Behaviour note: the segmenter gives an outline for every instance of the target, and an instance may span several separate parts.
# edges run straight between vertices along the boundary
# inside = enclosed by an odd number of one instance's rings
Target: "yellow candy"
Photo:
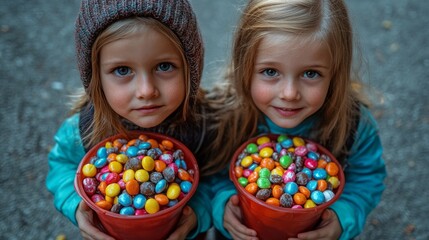
[[[167,194],[166,194],[169,199],[174,200],[178,198],[180,194],[181,190],[179,185],[176,183],[171,183],[168,188],[167,190]]]
[[[145,206],[146,213],[147,211],[150,215],[151,214],[158,212],[160,207],[158,203],[155,199],[151,198],[150,198],[146,201]]]
[[[305,202],[304,207],[305,208],[312,208],[316,207],[316,204],[310,199],[309,199]]]
[[[327,181],[331,183],[333,188],[335,189],[336,188],[340,185],[340,181],[339,181],[338,177],[334,176],[330,176],[332,177],[329,177]]]
[[[144,156],[142,160],[142,164],[143,168],[147,171],[152,171],[155,167],[155,162],[153,158],[149,156]]]
[[[107,143],[106,141],[105,148],[112,148],[113,147],[113,143],[109,141]]]
[[[244,157],[241,161],[241,166],[245,167],[246,168],[250,166],[253,162],[253,160],[251,156],[248,156]]]
[[[271,141],[269,137],[265,136],[261,137],[257,139],[257,144],[260,145],[267,143]]]
[[[302,146],[306,145],[305,144],[305,143],[304,139],[303,139],[299,137],[293,137],[293,138],[292,140],[295,147]]]
[[[149,173],[146,170],[142,169],[140,169],[136,171],[134,176],[137,181],[140,182],[144,182],[148,181],[150,176],[149,177]]]
[[[274,151],[271,147],[265,147],[261,149],[259,153],[259,155],[263,158],[270,158],[272,155]]]
[[[96,169],[95,165],[91,164],[87,163],[89,164],[85,164],[82,168],[82,172],[85,177],[94,177],[97,173],[97,167]]]
[[[106,188],[106,196],[112,197],[113,198],[117,196],[120,192],[121,189],[120,188],[119,184],[115,183],[113,183],[109,184]]]
[[[276,175],[283,176],[283,174],[284,170],[280,167],[276,167],[271,171],[271,175]]]
[[[125,164],[128,160],[128,156],[124,154],[119,154],[117,155],[115,160],[119,162],[120,163]]]
[[[122,177],[125,183],[131,180],[135,179],[135,174],[134,170],[130,169],[126,169],[128,170],[124,171],[123,176],[124,177]]]
[[[116,161],[112,161],[114,162],[110,162],[108,166],[109,170],[112,172],[118,173],[118,174],[122,172],[123,166],[122,164]]]

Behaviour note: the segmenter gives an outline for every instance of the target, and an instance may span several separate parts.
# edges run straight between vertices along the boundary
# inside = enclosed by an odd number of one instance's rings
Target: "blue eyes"
[[[173,69],[173,65],[170,63],[163,62],[165,63],[160,63],[157,67],[157,71],[161,71],[165,72],[170,71]]]
[[[115,75],[120,76],[125,76],[131,73],[131,69],[127,67],[119,67],[115,69],[114,70]]]
[[[277,71],[273,69],[266,69],[262,71],[263,74],[269,77],[274,77],[278,75]]]
[[[132,74],[132,69],[128,67],[124,66],[121,66],[114,69],[113,72],[116,76],[124,77]],[[164,62],[157,65],[155,70],[158,72],[169,72],[174,70],[174,65],[170,63],[166,62]]]
[[[311,71],[307,71],[303,73],[303,77],[306,78],[312,79],[316,78],[320,76],[320,74],[315,71],[309,70]]]

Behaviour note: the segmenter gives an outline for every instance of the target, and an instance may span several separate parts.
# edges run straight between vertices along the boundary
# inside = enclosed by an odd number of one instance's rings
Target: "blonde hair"
[[[134,17],[121,20],[112,24],[99,34],[92,47],[92,74],[90,83],[85,93],[82,93],[72,110],[72,113],[78,112],[89,103],[93,103],[94,112],[94,116],[89,128],[86,129],[85,136],[88,147],[93,145],[101,141],[107,137],[119,133],[126,134],[126,130],[121,121],[121,117],[111,108],[107,101],[101,85],[99,62],[99,54],[102,48],[107,44],[129,36],[145,28],[151,28],[163,34],[176,46],[180,53],[184,65],[185,89],[186,87],[185,99],[177,111],[173,113],[177,123],[183,122],[187,120],[192,120],[196,118],[194,109],[189,109],[195,107],[194,104],[190,104],[191,78],[189,68],[189,64],[185,57],[183,48],[178,38],[171,30],[155,19],[149,18]]]
[[[257,131],[257,126],[262,114],[254,104],[250,93],[251,77],[253,70],[257,47],[263,37],[270,33],[281,33],[298,37],[308,37],[310,41],[322,41],[327,43],[332,59],[332,79],[325,102],[320,110],[321,114],[321,122],[313,131],[311,138],[328,147],[337,156],[344,154],[346,141],[353,126],[353,122],[358,112],[359,97],[357,92],[353,90],[352,81],[353,36],[347,9],[342,0],[250,0],[243,12],[234,37],[231,67],[227,77],[230,81],[231,87],[236,90],[237,111],[227,117],[234,120],[240,127],[234,130],[239,139],[244,139],[239,136],[253,136]]]

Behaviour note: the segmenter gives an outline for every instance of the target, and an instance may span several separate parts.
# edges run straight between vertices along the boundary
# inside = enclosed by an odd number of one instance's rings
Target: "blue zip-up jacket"
[[[363,231],[368,214],[376,207],[380,200],[385,187],[384,182],[386,175],[386,170],[384,161],[382,157],[383,150],[378,131],[377,123],[367,108],[362,106],[360,109],[360,118],[354,142],[347,158],[347,166],[344,170],[346,181],[343,192],[338,200],[329,207],[337,214],[342,228],[342,233],[339,239],[350,239],[355,237]],[[212,201],[212,215],[215,228],[221,232],[227,239],[232,237],[226,230],[223,225],[223,221],[225,205],[231,196],[238,193],[233,184],[228,178],[228,173],[226,170],[222,173],[218,174],[217,179],[213,178],[211,183],[215,196]],[[318,120],[317,115],[313,115],[294,128],[290,129],[285,129],[275,125],[270,119],[266,118],[267,125],[260,126],[259,133],[287,134],[292,135],[301,136],[305,138],[309,138],[311,129]]]
[[[75,114],[64,121],[54,137],[55,144],[48,156],[49,171],[47,175],[46,182],[47,189],[53,194],[55,207],[59,211],[74,224],[77,225],[75,214],[81,199],[74,188],[74,179],[79,164],[86,152],[83,146],[79,128],[79,120],[80,114]],[[196,192],[188,203],[188,204],[194,211],[197,216],[197,226],[192,232],[188,234],[187,238],[191,239],[196,238],[199,234],[207,231],[212,225],[211,216],[210,218],[211,206],[206,202],[210,202],[210,198],[204,193],[209,192],[209,187],[204,182],[200,182]]]

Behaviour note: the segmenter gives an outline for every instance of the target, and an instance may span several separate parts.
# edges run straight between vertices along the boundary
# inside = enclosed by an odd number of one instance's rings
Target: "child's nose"
[[[300,96],[299,91],[299,86],[297,80],[296,80],[292,78],[288,78],[284,80],[284,85],[283,83],[281,94],[281,98],[287,101],[291,101],[299,99]]]
[[[158,91],[156,87],[155,82],[152,75],[146,74],[140,74],[136,80],[137,80],[136,89],[135,88],[136,93],[136,97],[140,99],[150,99],[155,97],[158,96]]]

